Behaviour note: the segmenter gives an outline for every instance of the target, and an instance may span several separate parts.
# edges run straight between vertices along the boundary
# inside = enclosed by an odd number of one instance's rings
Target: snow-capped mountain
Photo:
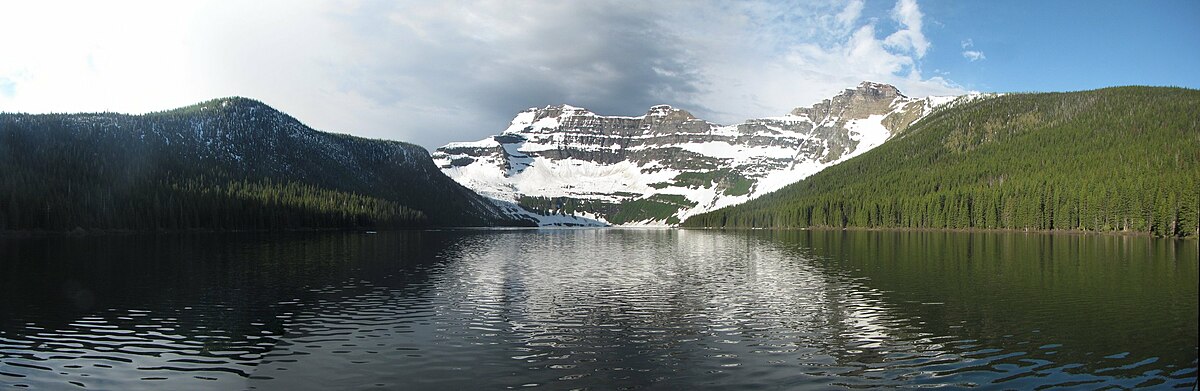
[[[909,98],[891,85],[865,82],[810,107],[796,108],[785,116],[754,119],[735,125],[719,125],[699,119],[686,111],[665,105],[653,106],[644,115],[633,117],[599,115],[582,108],[565,105],[531,108],[519,113],[501,134],[474,142],[451,143],[436,150],[432,157],[445,174],[467,187],[506,205],[518,204],[539,214],[556,216],[542,224],[589,222],[628,225],[673,225],[691,215],[739,203],[773,191],[875,147],[956,97]]]

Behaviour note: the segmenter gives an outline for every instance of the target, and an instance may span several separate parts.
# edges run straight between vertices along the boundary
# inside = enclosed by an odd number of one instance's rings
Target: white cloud
[[[972,62],[986,59],[985,55],[982,51],[974,50],[967,50],[974,47],[974,43],[972,39],[969,38],[962,41],[961,46],[963,50],[961,54],[965,58]]]
[[[924,56],[930,46],[922,31],[923,25],[923,16],[915,0],[899,0],[893,9],[891,15],[894,20],[901,25],[901,29],[890,35],[884,41],[886,46],[903,51],[910,51],[920,58]]]
[[[859,18],[860,17],[864,7],[864,0],[852,0],[837,16],[838,23],[844,28],[852,28]]]
[[[962,56],[972,62],[987,59],[984,53],[980,51],[971,50],[967,50],[962,52]]]
[[[57,112],[98,111],[144,112],[172,108],[222,96],[241,95],[259,98],[308,120],[327,117],[322,112],[340,106],[325,93],[334,87],[322,65],[323,58],[339,57],[338,43],[327,38],[324,5],[278,1],[239,3],[215,1],[179,2],[137,1],[96,2],[40,1],[9,3],[0,15],[0,36],[22,38],[0,40],[0,77],[10,80],[12,95],[0,95],[0,111]]]
[[[961,94],[965,90],[943,77],[924,77],[920,70],[920,59],[930,46],[920,29],[923,17],[915,2],[900,1],[892,14],[903,28],[881,38],[882,27],[869,20],[850,29],[832,34],[813,34],[804,29],[805,25],[821,25],[819,21],[802,24],[791,31],[781,30],[779,26],[757,27],[760,21],[756,18],[715,21],[705,26],[723,26],[723,30],[712,31],[711,35],[736,37],[734,45],[706,50],[720,55],[710,56],[704,67],[705,80],[715,87],[702,93],[697,99],[712,112],[697,113],[725,124],[755,117],[781,115],[798,106],[806,106],[867,80],[894,84],[910,96],[944,95]],[[836,14],[836,8],[824,10],[819,7],[803,9],[779,6],[762,11],[788,20],[790,14]],[[795,40],[778,42],[781,37],[799,37]],[[854,12],[852,4],[844,8]]]
[[[58,112],[101,111],[143,112],[171,108],[221,96],[240,95],[263,100],[318,129],[415,142],[431,148],[450,141],[479,139],[503,129],[516,111],[531,106],[570,102],[604,114],[637,115],[656,102],[685,107],[705,118],[728,123],[759,116],[780,115],[797,106],[808,105],[864,80],[894,83],[910,96],[962,93],[952,81],[920,74],[920,62],[931,46],[922,30],[924,16],[914,0],[899,0],[891,11],[895,27],[864,16],[865,1],[820,1],[798,5],[764,1],[734,3],[669,0],[648,5],[624,0],[585,2],[494,2],[469,0],[380,2],[340,0],[296,2],[277,0],[244,3],[210,0],[185,2],[123,1],[99,3],[48,0],[10,3],[0,15],[0,36],[21,38],[0,40],[0,111]]]

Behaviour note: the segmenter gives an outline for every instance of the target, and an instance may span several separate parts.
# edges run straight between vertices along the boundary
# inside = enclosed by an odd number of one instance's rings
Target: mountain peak
[[[678,109],[666,104],[657,105],[651,106],[645,115],[646,118],[657,117],[669,117],[673,119],[683,119],[688,120],[696,118],[689,112],[682,109]]]
[[[789,115],[817,117],[834,112],[842,112],[848,109],[854,112],[876,112],[884,109],[898,99],[909,99],[904,95],[893,85],[868,81],[863,81],[855,88],[849,88],[834,96],[810,107],[799,107],[792,110]]]
[[[932,101],[903,98],[893,85],[866,82],[811,107],[796,109],[803,118],[762,118],[725,126],[704,121],[685,110],[665,104],[650,105],[642,116],[575,114],[564,105],[531,108],[518,114],[502,134],[478,141],[448,144],[432,153],[436,164],[454,180],[485,195],[560,218],[575,213],[610,224],[672,225],[691,215],[738,203],[775,191],[808,175],[880,145],[895,132],[931,112]],[[542,220],[545,225],[555,220]]]
[[[237,109],[241,108],[258,109],[267,109],[274,110],[273,108],[262,102],[254,99],[240,96],[233,96],[216,99],[214,103],[223,108],[232,108]]]
[[[540,109],[532,110],[535,114],[535,119],[550,118],[554,118],[563,116],[584,115],[592,114],[588,109],[565,104],[558,104],[556,105],[548,105]]]
[[[655,105],[650,107],[646,114],[649,116],[658,115],[665,115],[669,113],[675,109],[671,106],[666,104],[661,104],[659,105]]]
[[[254,99],[238,96],[231,96],[229,97],[217,98],[188,106],[166,111],[168,113],[213,112],[221,110],[230,110],[235,111],[248,110],[255,111],[259,110],[274,111],[278,111],[262,102]]]
[[[561,110],[565,111],[582,110],[587,110],[580,107],[573,106],[568,104],[562,103],[563,104],[549,105],[545,106],[542,110]]]
[[[847,88],[846,92],[850,92],[876,97],[892,99],[898,97],[907,97],[901,93],[898,88],[892,85],[883,83],[879,83],[868,81],[863,81],[853,90]]]

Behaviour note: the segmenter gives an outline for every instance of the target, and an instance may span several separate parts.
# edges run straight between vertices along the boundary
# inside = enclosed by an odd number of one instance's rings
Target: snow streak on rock
[[[744,202],[778,189],[876,147],[955,97],[908,98],[891,85],[866,82],[810,107],[800,107],[783,116],[748,120],[735,125],[720,125],[701,120],[686,111],[666,105],[653,106],[644,115],[635,117],[603,116],[578,107],[563,105],[531,108],[519,113],[501,134],[479,141],[447,144],[433,154],[434,161],[450,178],[510,208],[525,207],[547,225],[619,224],[624,225],[672,225],[694,214]]]

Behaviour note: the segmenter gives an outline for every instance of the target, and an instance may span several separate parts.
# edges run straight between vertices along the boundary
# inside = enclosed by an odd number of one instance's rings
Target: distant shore
[[[54,237],[82,237],[105,236],[173,234],[239,233],[287,233],[310,232],[362,232],[397,231],[435,229],[439,227],[420,227],[407,229],[355,228],[305,228],[260,230],[248,229],[187,229],[153,230],[105,229],[94,229],[88,230],[80,228],[68,231],[46,230],[0,230],[0,238],[31,238]]]
[[[156,235],[226,233],[289,233],[312,232],[377,232],[460,229],[469,230],[554,229],[605,229],[651,228],[638,226],[634,227],[617,226],[601,227],[568,227],[547,226],[543,227],[417,227],[397,229],[363,228],[304,228],[259,230],[251,229],[184,229],[162,230],[88,229],[79,228],[67,231],[41,230],[0,230],[0,239],[17,238],[71,237],[115,236],[132,235]],[[1155,236],[1148,232],[1119,231],[1049,230],[981,228],[892,228],[858,227],[835,228],[830,227],[778,228],[746,228],[742,227],[728,228],[704,227],[651,227],[657,229],[710,230],[719,231],[839,231],[961,233],[1015,233],[1090,236],[1094,235],[1111,236],[1142,237],[1189,240],[1197,240],[1198,236],[1178,237],[1169,237]]]
[[[981,233],[1017,233],[1040,234],[1053,234],[1087,236],[1094,235],[1142,237],[1189,240],[1196,240],[1197,236],[1180,237],[1172,236],[1156,236],[1148,232],[1124,231],[1092,231],[1059,229],[1049,230],[1021,229],[979,228],[890,228],[868,227],[847,227],[843,228],[827,227],[779,228],[753,228],[735,227],[729,228],[707,227],[679,227],[683,229],[708,230],[722,230],[737,231],[748,230],[793,231],[863,231],[886,232],[926,232]]]

